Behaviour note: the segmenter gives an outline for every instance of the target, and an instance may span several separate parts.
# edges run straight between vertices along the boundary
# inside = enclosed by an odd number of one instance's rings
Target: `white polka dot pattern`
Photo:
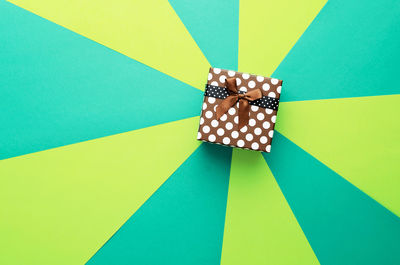
[[[254,88],[256,84],[253,80],[252,80],[248,82],[248,87],[250,88]]]
[[[266,83],[262,85],[262,89],[265,91],[268,91],[270,89],[270,85],[267,83]]]
[[[210,142],[214,142],[216,140],[216,136],[212,134],[210,135],[209,135],[208,139]]]
[[[233,131],[231,135],[233,139],[234,137],[234,139],[238,138],[239,134],[238,131]]]
[[[216,81],[213,81],[214,84],[209,85],[211,84],[206,85],[206,89],[205,96],[215,98],[221,98],[221,99],[225,98],[229,96],[229,94],[227,90],[223,90],[219,89]]]
[[[220,74],[221,73],[221,69],[217,68],[214,68],[213,71],[215,74]]]
[[[272,78],[271,81],[271,82],[273,85],[277,85],[279,81],[280,80]]]
[[[249,101],[250,105],[256,105],[265,108],[269,109],[276,110],[278,109],[279,101],[279,100],[270,96],[266,97],[264,97],[250,102]],[[272,91],[270,94],[273,93]]]
[[[271,107],[275,103],[274,99],[277,99],[276,105],[278,104],[281,91],[282,81],[277,79],[271,79],[271,78],[225,70],[217,68],[210,68],[207,84],[213,86],[225,87],[225,78],[235,77],[237,81],[237,85],[239,89],[243,87],[243,90],[250,91],[254,89],[261,89],[264,97],[269,97],[270,101],[261,102],[267,107],[261,106],[250,105],[249,118],[249,124],[240,129],[238,126],[238,103],[232,107],[218,120],[216,120],[215,109],[229,94],[223,95],[221,90],[212,91],[207,89],[208,95],[205,95],[197,139],[210,142],[236,147],[266,152],[270,152],[276,119],[277,111],[272,109],[268,109],[268,103]]]
[[[211,123],[212,127],[217,127],[219,123],[217,120],[213,120]]]
[[[258,82],[263,82],[264,81],[264,77],[262,76],[257,76],[256,79]]]
[[[245,92],[246,93],[248,91],[246,87],[243,86],[239,88],[239,90]]]
[[[278,108],[279,103],[279,99],[275,98],[276,97],[274,92],[269,92],[268,96],[264,96],[261,98],[253,101],[249,101],[249,104],[256,107],[260,106],[261,107],[266,109],[277,110]],[[214,103],[216,98],[224,99],[229,96],[228,90],[224,87],[215,86],[207,84],[205,89],[205,94],[208,98],[208,102],[210,103]],[[247,88],[243,86],[239,88],[239,93],[243,94],[247,92]],[[256,109],[252,108],[253,111],[257,111],[259,109]],[[216,107],[215,105],[214,112]]]

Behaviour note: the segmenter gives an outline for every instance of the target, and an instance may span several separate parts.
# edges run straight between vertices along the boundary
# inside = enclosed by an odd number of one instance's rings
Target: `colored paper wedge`
[[[369,265],[383,264],[388,265],[395,265],[400,263],[399,247],[398,240],[400,236],[400,218],[395,215],[374,200],[279,133],[274,133],[274,141],[273,152],[264,156],[282,191],[316,255],[321,264],[334,265],[350,264]]]
[[[217,1],[211,0],[192,1],[182,0],[168,0],[179,16],[191,35],[198,45],[212,66],[225,69],[236,70],[238,61],[238,42],[239,20],[239,0],[221,0]]]
[[[221,265],[240,264],[273,264],[277,265],[292,264],[319,264],[319,263],[279,187],[261,154],[256,152],[234,149],[230,179],[226,220]]]
[[[202,98],[201,91],[83,37],[9,3],[0,1],[0,30],[1,34],[0,65],[0,159],[21,155],[106,136],[182,119],[199,115]]]
[[[130,264],[164,265],[211,264],[219,265],[220,260],[228,187],[231,156],[231,149],[224,147],[205,143],[200,146],[151,197],[96,254],[87,264],[89,265]],[[205,166],[208,170],[204,171]]]
[[[326,0],[313,0],[305,2],[300,0],[268,0],[264,1],[252,0],[240,0],[239,22],[239,70],[245,72],[251,72],[259,75],[270,76],[306,29],[311,22],[326,2]]]
[[[167,1],[157,0],[139,1],[141,0],[129,1],[120,0],[116,1],[97,1],[63,0],[56,1],[36,0],[12,0],[11,2],[38,15],[86,37],[138,61],[200,89],[204,88],[205,77],[203,73],[207,71],[209,63],[202,53],[173,9]]]
[[[400,94],[390,96],[384,96],[308,101],[282,103],[278,116],[277,130],[301,147],[313,156],[396,214],[400,216],[400,198],[399,194],[400,186],[400,169],[398,162],[400,155],[400,127],[398,120],[400,113]]]
[[[25,264],[60,265],[83,264],[98,250],[180,165],[198,146],[194,132],[198,122],[198,117],[184,120],[58,148],[0,161],[0,174],[2,182],[0,186],[0,200],[2,206],[0,210],[0,264],[15,265]]]
[[[400,54],[399,21],[400,6],[397,0],[368,1],[362,0],[330,0],[324,7],[274,73],[274,77],[284,80],[281,101],[291,101],[354,97],[396,94],[400,94],[400,79],[398,78]]]

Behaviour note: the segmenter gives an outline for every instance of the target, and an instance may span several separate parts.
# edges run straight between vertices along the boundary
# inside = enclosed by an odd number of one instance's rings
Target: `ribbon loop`
[[[232,78],[226,78],[225,83],[226,81],[226,86],[229,92],[231,93],[238,94],[237,84],[236,82],[236,78],[234,77]]]
[[[255,89],[250,91],[243,94],[238,92],[240,91],[237,89],[236,78],[235,77],[231,78],[226,78],[226,86],[230,94],[227,98],[226,98],[217,106],[216,111],[216,115],[218,120],[233,106],[239,101],[239,130],[243,127],[248,124],[249,118],[249,112],[250,108],[249,105],[249,101],[253,101],[262,98],[262,93],[260,89]]]

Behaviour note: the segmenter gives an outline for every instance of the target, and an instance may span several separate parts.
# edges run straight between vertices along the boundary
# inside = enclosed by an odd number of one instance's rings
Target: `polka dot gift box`
[[[266,152],[270,152],[282,84],[282,80],[215,68],[210,68],[208,76],[208,81],[206,85],[197,139],[203,141],[221,144],[229,146]]]

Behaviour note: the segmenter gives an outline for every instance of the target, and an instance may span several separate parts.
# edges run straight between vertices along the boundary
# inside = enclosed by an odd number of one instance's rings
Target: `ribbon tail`
[[[217,106],[216,111],[217,120],[219,120],[221,116],[223,116],[229,109],[231,107],[237,102],[238,98],[238,96],[236,95],[231,95],[226,98]]]
[[[239,129],[240,129],[248,124],[249,118],[249,112],[250,108],[249,103],[247,100],[243,100],[243,99],[239,101]]]

